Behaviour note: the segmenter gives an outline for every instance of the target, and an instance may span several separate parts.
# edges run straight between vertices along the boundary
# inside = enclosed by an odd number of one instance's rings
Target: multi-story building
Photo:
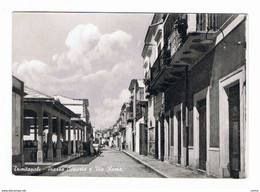
[[[154,15],[152,22],[148,29],[142,54],[144,59],[145,87],[146,97],[148,101],[148,113],[147,117],[148,135],[148,154],[160,160],[189,167],[217,177],[228,177],[241,178],[246,177],[246,135],[247,131],[246,126],[246,34],[246,15],[240,14],[158,14]]]
[[[94,135],[95,141],[94,139],[95,143],[97,143],[102,144],[102,141],[103,135],[101,131],[95,131],[95,137]]]
[[[128,149],[128,145],[127,144],[127,148],[126,148],[127,138],[127,133],[126,135],[127,131],[127,104],[129,103],[124,103],[121,108],[121,109],[119,117],[119,131],[121,135],[121,147],[122,149]],[[129,142],[129,139],[128,140]]]
[[[145,119],[145,109],[147,101],[146,100],[144,94],[144,86],[143,79],[133,79],[130,84],[129,87],[129,91],[131,92],[130,107],[130,109],[132,105],[133,118],[132,125],[132,150],[138,153],[146,154],[147,152],[147,138],[146,140],[147,131]]]
[[[132,133],[134,120],[133,113],[133,102],[129,102],[130,103],[126,103],[125,109],[126,107],[126,118],[127,122],[126,127],[126,149],[131,150],[133,150],[133,135]],[[129,100],[131,101],[131,99]]]

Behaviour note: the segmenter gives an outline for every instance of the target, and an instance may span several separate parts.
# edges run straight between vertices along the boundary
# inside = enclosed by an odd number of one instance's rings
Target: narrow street
[[[109,177],[152,177],[175,178],[248,178],[247,151],[247,77],[247,14],[241,13],[230,14],[204,13],[182,13],[116,14],[111,13],[99,14],[70,14],[66,28],[54,19],[55,14],[40,14],[38,20],[30,14],[16,13],[14,17],[14,42],[12,86],[12,173],[18,175]],[[47,29],[41,20],[47,21],[57,33],[43,38],[26,39],[32,32],[36,38]],[[34,46],[27,50],[28,41],[43,45],[53,41],[48,50],[43,46]],[[29,24],[27,30],[21,32],[22,20]],[[56,39],[66,39],[65,44]],[[28,53],[24,55],[21,48],[25,49]],[[47,53],[40,57],[37,53]],[[111,17],[112,23],[106,21]],[[94,17],[101,21],[92,20]],[[53,45],[56,49],[50,49]]]
[[[102,154],[97,157],[83,157],[79,159],[66,164],[42,174],[41,176],[80,176],[101,177],[159,177],[157,174],[147,169],[144,165],[140,164],[135,161],[130,157],[123,153],[123,152],[108,148],[102,148]]]

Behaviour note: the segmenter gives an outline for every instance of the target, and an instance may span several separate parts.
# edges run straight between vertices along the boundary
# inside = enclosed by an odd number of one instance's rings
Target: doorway
[[[165,146],[164,143],[165,141],[164,134],[165,136],[164,131],[164,116],[161,117],[160,126],[161,133],[160,136],[161,137],[160,140],[161,142],[160,147],[161,157],[161,161],[164,161]]]
[[[199,169],[204,170],[206,170],[206,165],[207,153],[206,146],[207,142],[206,125],[206,99],[201,99],[203,100],[198,101],[197,108],[199,115]]]
[[[236,70],[219,80],[219,110],[222,112],[219,114],[220,136],[220,168],[221,168],[219,173],[220,177],[245,178],[247,174],[246,171],[247,164],[245,160],[246,160],[246,148],[247,150],[246,137],[247,130],[246,123],[246,70],[244,66]]]
[[[240,109],[239,88],[239,84],[236,84],[228,89],[229,95],[228,93],[229,111],[229,150],[230,170],[230,176],[233,178],[239,178],[240,166]]]
[[[181,111],[177,112],[176,116],[177,120],[178,134],[178,149],[177,147],[178,151],[178,164],[181,164],[181,148],[182,150],[181,143]]]
[[[132,136],[132,140],[133,146],[132,149],[134,153],[135,151],[135,133],[133,131]]]
[[[159,153],[158,144],[158,138],[159,140],[158,133],[158,122],[156,119],[155,128],[155,158],[158,159],[159,158],[159,154],[157,153]]]

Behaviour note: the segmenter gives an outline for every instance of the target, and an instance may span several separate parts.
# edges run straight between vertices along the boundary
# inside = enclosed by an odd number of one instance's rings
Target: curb
[[[147,168],[154,172],[158,175],[164,178],[169,178],[169,176],[168,176],[155,168],[143,161],[139,159],[131,154],[124,150],[121,151],[124,152],[124,153],[132,158],[139,163],[142,164]]]
[[[55,168],[59,167],[60,166],[70,162],[79,158],[83,156],[82,155],[78,155],[80,156],[73,157],[63,161],[56,164],[51,165],[46,167],[47,168],[42,169],[41,171],[30,174],[32,176],[37,176],[44,173],[48,171],[48,169]]]
[[[26,173],[16,174],[14,175],[27,176],[37,176],[44,173],[48,171],[48,169],[55,168],[59,167],[60,166],[75,160],[83,156],[84,155],[77,155],[79,156],[72,157],[61,162],[58,162],[51,165],[44,167],[46,168],[41,169],[41,171],[30,173]]]

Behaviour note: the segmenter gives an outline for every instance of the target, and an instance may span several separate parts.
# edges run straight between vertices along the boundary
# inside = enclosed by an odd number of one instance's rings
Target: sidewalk
[[[12,171],[14,175],[29,176],[34,176],[39,175],[48,171],[48,170],[56,168],[64,164],[68,163],[81,157],[83,155],[77,154],[76,155],[72,155],[65,158],[66,157],[62,157],[60,160],[54,159],[53,162],[44,162],[40,163],[34,162],[26,162],[23,168],[16,168],[19,170],[14,170],[14,166],[12,169]]]
[[[207,178],[207,176],[205,175],[200,174],[187,168],[186,168],[171,164],[167,162],[163,162],[159,160],[154,159],[146,156],[140,155],[138,153],[130,151],[123,150],[121,151],[131,157],[138,162],[142,164],[148,168],[155,172],[162,177],[167,178]]]

